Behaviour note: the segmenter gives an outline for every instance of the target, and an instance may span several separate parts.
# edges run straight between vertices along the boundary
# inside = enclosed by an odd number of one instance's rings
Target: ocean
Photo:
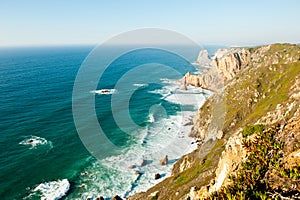
[[[194,88],[190,88],[190,93],[180,92],[180,85],[177,81],[188,71],[197,72],[197,68],[190,63],[196,60],[199,51],[188,47],[177,47],[191,51],[189,58],[183,59],[177,55],[165,51],[150,48],[136,51],[123,55],[110,64],[96,84],[97,88],[92,88],[80,92],[76,97],[81,101],[92,98],[98,123],[106,137],[117,150],[110,149],[101,141],[89,138],[83,143],[85,135],[93,131],[88,122],[90,118],[84,115],[80,116],[74,122],[74,84],[80,68],[94,47],[90,46],[59,46],[55,47],[14,47],[0,48],[0,128],[1,132],[0,143],[0,199],[53,199],[61,197],[65,199],[85,199],[89,197],[95,198],[99,196],[110,198],[117,194],[123,197],[142,191],[159,182],[171,174],[172,164],[177,161],[180,157],[196,148],[192,143],[192,139],[187,137],[190,127],[190,121],[193,114],[209,96],[209,92]],[[86,142],[92,142],[98,144],[97,149],[101,149],[101,157],[92,154]],[[158,161],[167,154],[169,158],[169,165],[161,166]],[[179,73],[171,74],[163,66],[170,66]],[[147,63],[147,70],[134,70],[132,69]],[[154,173],[160,173],[162,178],[155,180]],[[155,77],[155,82],[149,82],[145,77]],[[217,47],[212,47],[207,49],[212,54]],[[126,79],[125,73],[135,72]],[[145,166],[140,166],[143,160],[147,161]],[[126,116],[130,116],[130,123],[125,120]],[[85,123],[86,127],[76,127]],[[129,169],[129,165],[135,165],[133,169]],[[114,50],[108,48],[107,54]],[[173,91],[178,91],[176,96]],[[79,128],[82,134],[78,134]],[[124,102],[128,103],[123,107]]]

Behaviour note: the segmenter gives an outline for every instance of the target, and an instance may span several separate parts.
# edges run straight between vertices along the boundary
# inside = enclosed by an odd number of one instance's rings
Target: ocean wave
[[[159,94],[160,95],[164,97],[162,98],[164,98],[172,94],[172,91],[164,87],[165,88],[160,89],[156,89],[156,90],[149,91],[149,93],[155,94]]]
[[[161,79],[162,83],[168,83],[172,82],[170,79],[166,78],[161,78],[160,81]]]
[[[144,84],[137,83],[133,84],[133,86],[140,87],[144,87],[148,86],[148,84]]]
[[[153,114],[149,114],[149,121],[150,123],[154,123],[155,121],[154,115]]]
[[[50,141],[48,141],[44,138],[36,136],[29,136],[29,137],[25,139],[18,143],[22,145],[30,146],[30,149],[36,148],[37,146],[49,144],[52,148],[52,142]]]
[[[103,196],[109,198],[117,194],[124,198],[125,198],[137,192],[142,192],[161,181],[165,178],[171,175],[173,164],[183,155],[192,151],[197,148],[196,144],[191,144],[195,139],[188,137],[188,133],[190,132],[191,126],[185,126],[192,118],[194,112],[184,112],[174,116],[172,116],[158,120],[139,131],[139,141],[134,145],[124,150],[124,154],[109,157],[94,163],[89,167],[84,170],[80,177],[80,183],[87,185],[87,187],[79,190],[82,198]],[[159,161],[167,154],[169,158],[169,165],[161,166]],[[161,174],[162,178],[155,180],[154,175],[158,173]]]
[[[98,90],[93,90],[89,92],[91,93],[103,95],[107,95],[114,94],[116,91],[116,89],[102,89]]]
[[[80,177],[80,183],[86,186],[82,188],[80,184],[76,190],[80,194],[80,198],[75,196],[71,199],[83,199],[89,197],[95,198],[101,196],[109,198],[117,194],[125,198],[135,193],[144,191],[171,175],[173,164],[183,155],[195,150],[198,147],[193,138],[187,137],[191,129],[191,120],[195,111],[185,111],[179,112],[175,115],[162,117],[162,111],[160,107],[154,107],[148,111],[149,113],[147,126],[131,134],[136,137],[136,144],[124,149],[124,154],[108,157],[100,161],[97,161],[83,171]],[[181,84],[175,80],[165,79],[160,79],[165,85],[159,89],[148,91],[150,93],[160,94],[164,100],[181,104],[192,104],[194,99],[202,103],[205,101],[204,95],[199,92],[202,88],[191,88],[186,92],[180,90]],[[160,166],[160,161],[167,154],[169,158],[169,165]],[[158,172],[162,178],[156,180],[154,177]],[[139,87],[142,85],[134,85]]]
[[[26,199],[30,199],[37,196],[42,200],[58,200],[65,196],[69,190],[70,188],[70,184],[68,180],[67,179],[64,179],[60,180],[42,183],[35,187],[32,192]]]

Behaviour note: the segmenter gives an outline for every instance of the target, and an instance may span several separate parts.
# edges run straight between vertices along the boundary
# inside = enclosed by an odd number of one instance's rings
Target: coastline
[[[189,199],[193,200],[217,198],[256,198],[261,197],[273,199],[278,198],[294,199],[298,198],[300,189],[299,183],[299,176],[295,176],[299,171],[299,157],[300,153],[299,144],[299,127],[300,115],[299,98],[300,85],[299,80],[300,72],[299,45],[291,44],[274,44],[250,48],[230,48],[231,52],[217,61],[217,67],[224,77],[226,85],[222,93],[217,93],[207,100],[197,113],[194,120],[193,136],[204,140],[203,144],[196,150],[189,154],[183,156],[174,166],[172,176],[144,192],[133,195],[127,200],[162,199],[178,200]],[[213,121],[216,116],[220,118],[219,112],[214,113],[214,107],[216,106],[226,106],[227,113],[224,117],[225,122],[221,124]],[[271,148],[267,152],[275,152],[268,156],[261,154],[262,145]],[[257,159],[264,160],[264,162],[257,162]],[[279,100],[277,93],[282,94]],[[269,88],[266,91],[260,88]],[[276,145],[269,145],[272,136],[271,143]],[[221,103],[224,98],[226,102]],[[248,169],[246,173],[244,168]]]
[[[140,141],[138,145],[130,147],[125,153],[119,156],[109,157],[106,159],[95,163],[91,170],[86,172],[86,174],[97,174],[93,179],[93,183],[102,182],[96,178],[102,176],[111,176],[110,185],[100,185],[95,188],[84,185],[82,186],[87,188],[86,192],[82,193],[82,197],[87,198],[96,198],[100,195],[106,198],[111,198],[116,195],[126,199],[138,193],[144,192],[172,176],[175,165],[178,160],[198,149],[203,140],[193,137],[192,130],[195,115],[198,111],[214,92],[207,89],[203,85],[195,84],[193,78],[187,82],[183,82],[187,74],[198,78],[202,70],[211,68],[198,63],[198,66],[193,66],[196,71],[194,76],[189,71],[180,79],[173,80],[164,78],[160,79],[162,83],[163,87],[160,89],[149,91],[149,93],[159,94],[162,100],[179,105],[180,109],[176,113],[178,114],[161,118],[156,120],[155,112],[164,113],[164,108],[160,105],[155,105],[150,108],[149,113],[149,119],[150,125],[144,130],[139,130]],[[119,172],[122,178],[106,174],[100,175],[104,165],[108,169],[113,169]],[[127,185],[127,189],[119,190],[111,187],[111,185],[117,186],[120,185]],[[162,165],[161,162],[166,157],[168,157],[167,165]],[[89,182],[89,178],[87,175],[82,182]],[[145,85],[135,83],[134,86],[142,87]],[[102,188],[100,193],[98,188]]]

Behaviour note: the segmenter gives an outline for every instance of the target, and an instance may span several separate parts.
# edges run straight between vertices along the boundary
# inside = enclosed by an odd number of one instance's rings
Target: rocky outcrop
[[[216,52],[213,60],[213,64],[217,69],[219,73],[223,76],[225,82],[226,81],[230,80],[238,73],[242,70],[249,64],[250,60],[250,52],[248,49],[242,48],[230,48],[226,49],[220,49]]]
[[[211,193],[215,191],[218,191],[221,187],[222,186],[226,185],[228,181],[228,175],[234,172],[238,167],[240,163],[246,156],[246,151],[243,147],[242,140],[242,136],[241,134],[237,134],[229,138],[229,139],[226,145],[218,164],[218,167],[215,173],[216,173],[216,177],[213,182],[215,183],[209,188],[209,193]]]
[[[157,172],[154,176],[155,181],[156,180],[161,178],[161,175],[158,173]]]
[[[119,196],[117,195],[113,197],[112,200],[121,200],[123,199]]]
[[[160,165],[167,165],[168,163],[168,156],[166,155],[165,157],[160,160]]]
[[[229,48],[225,49],[221,49],[217,51],[213,59],[210,59],[206,50],[202,50],[199,54],[197,63],[202,63],[202,65],[210,66],[210,68],[200,73],[204,75],[193,75],[189,72],[185,74],[185,75],[180,81],[183,85],[182,89],[185,90],[187,85],[191,85],[196,87],[200,87],[216,91],[224,87],[224,84],[232,79],[237,74],[242,70],[247,67],[250,61],[250,50],[243,48]]]
[[[196,63],[201,66],[210,67],[212,65],[212,61],[210,57],[209,56],[208,51],[206,49],[202,49],[199,53]]]
[[[292,168],[300,172],[299,166],[294,161],[298,160],[300,144],[300,125],[295,125],[300,123],[300,64],[299,60],[300,50],[300,46],[290,45],[269,45],[251,50],[245,54],[251,53],[242,59],[253,67],[247,69],[247,67],[235,62],[229,62],[236,66],[241,66],[240,74],[237,78],[233,78],[240,72],[230,74],[226,77],[232,80],[227,84],[225,89],[227,110],[224,127],[215,130],[223,130],[228,138],[223,152],[218,163],[218,166],[215,172],[216,177],[211,182],[197,190],[193,186],[187,195],[192,199],[201,199],[206,198],[215,191],[217,191],[228,184],[228,176],[235,173],[239,168],[240,163],[248,156],[241,141],[241,136],[237,134],[239,129],[248,123],[269,125],[276,124],[280,124],[280,140],[285,144],[282,153],[284,152],[283,164],[283,170],[288,171]],[[284,173],[277,170],[269,170],[265,176],[264,181],[269,189],[276,192],[268,194],[270,198],[280,197],[286,199],[285,195],[292,199],[294,194],[300,191],[300,186],[296,180],[289,177],[285,177],[280,174]],[[212,101],[217,97],[213,96],[199,111],[194,120],[193,135],[199,138],[206,138],[210,131],[208,127],[210,126],[214,117],[211,113],[213,108]],[[228,65],[228,59],[232,60],[235,55],[226,55],[221,57],[226,58],[221,65]],[[286,56],[287,51],[290,56]],[[234,134],[232,130],[237,130]]]
[[[183,85],[186,89],[186,86],[191,85],[191,86],[198,87],[207,88],[207,85],[205,84],[204,77],[202,76],[197,75],[193,75],[189,72],[187,72],[183,78],[179,80]]]
[[[147,164],[147,160],[143,159],[141,165],[139,166],[145,166]]]

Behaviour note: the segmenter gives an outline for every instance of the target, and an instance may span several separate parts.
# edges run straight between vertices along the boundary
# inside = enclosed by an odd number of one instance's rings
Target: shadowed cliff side
[[[166,179],[146,192],[137,194],[128,199],[183,199],[226,198],[235,196],[247,198],[269,198],[282,197],[295,198],[299,193],[300,167],[298,162],[300,157],[300,101],[300,46],[288,44],[275,44],[261,47],[230,49],[221,56],[217,54],[214,61],[218,71],[225,80],[225,88],[216,93],[202,106],[193,119],[194,126],[190,135],[199,139],[199,148],[193,152],[182,157],[174,166],[172,176]],[[253,189],[261,185],[265,192],[255,193]],[[245,183],[237,182],[250,176],[249,181]],[[257,142],[267,150],[258,150]],[[249,174],[242,174],[246,166]],[[264,162],[254,163],[261,158]],[[254,156],[251,152],[256,152]],[[274,145],[270,147],[269,143]]]

